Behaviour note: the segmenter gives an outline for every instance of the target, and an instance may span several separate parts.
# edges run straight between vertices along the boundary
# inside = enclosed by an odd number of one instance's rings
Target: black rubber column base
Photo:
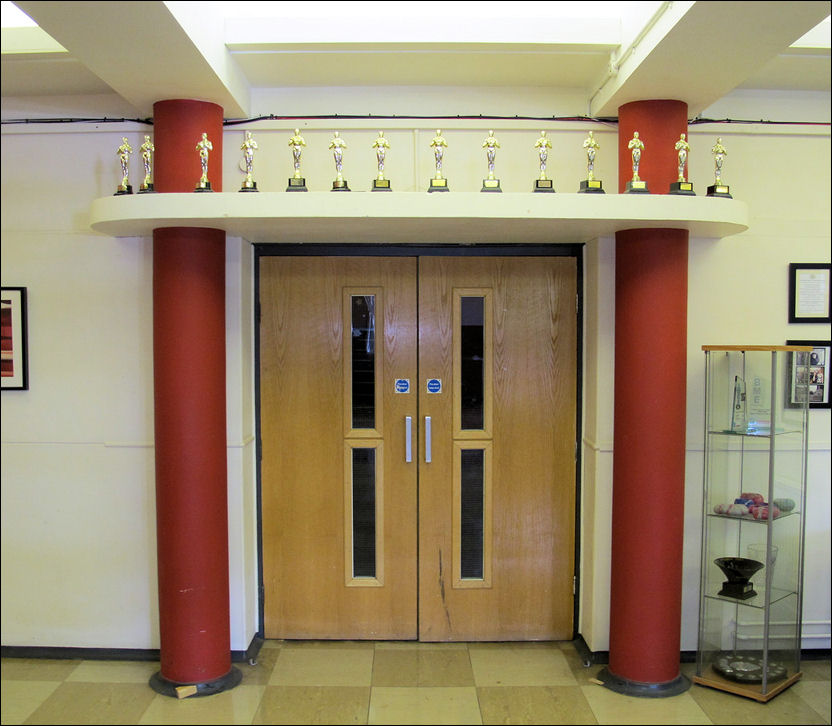
[[[237,668],[233,666],[226,675],[212,681],[191,684],[171,681],[163,677],[160,672],[155,673],[149,680],[150,687],[159,694],[176,698],[210,696],[234,688],[242,681],[242,672]],[[192,687],[196,687],[196,692],[186,693],[177,689],[186,689],[190,691]]]
[[[617,693],[639,697],[652,698],[659,698],[676,696],[688,690],[691,685],[690,679],[681,674],[673,681],[658,683],[644,683],[627,679],[613,675],[606,666],[597,674],[596,679],[601,682],[603,686]]]

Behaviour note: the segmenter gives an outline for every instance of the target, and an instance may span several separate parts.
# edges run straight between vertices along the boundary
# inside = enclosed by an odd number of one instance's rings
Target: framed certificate
[[[830,323],[830,263],[789,263],[789,323]]]
[[[2,369],[0,376],[3,390],[28,390],[27,322],[26,305],[26,287],[3,287],[0,295],[2,306],[2,318],[1,322],[2,334],[2,341],[0,346],[2,355]]]

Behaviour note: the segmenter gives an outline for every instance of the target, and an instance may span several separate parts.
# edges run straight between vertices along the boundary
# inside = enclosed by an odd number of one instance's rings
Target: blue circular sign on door
[[[409,393],[410,388],[409,379],[395,379],[395,393]]]
[[[441,393],[442,384],[441,383],[441,379],[427,379],[427,392],[432,394]]]

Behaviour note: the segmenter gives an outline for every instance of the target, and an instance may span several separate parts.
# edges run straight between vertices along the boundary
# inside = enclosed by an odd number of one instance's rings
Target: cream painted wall
[[[137,149],[148,127],[136,124],[3,126],[2,145],[2,283],[30,288],[30,391],[2,393],[2,643],[8,645],[125,648],[158,648],[153,472],[151,243],[146,239],[114,239],[92,233],[86,223],[91,199],[112,194],[119,178],[115,149],[125,134]],[[786,271],[789,261],[829,261],[829,128],[701,125],[690,127],[690,177],[701,195],[712,180],[711,145],[719,133],[729,150],[724,176],[736,197],[749,202],[752,224],[746,233],[720,241],[690,240],[687,482],[682,639],[683,650],[695,649],[699,566],[703,343],[782,343],[788,338],[830,338],[829,326],[793,326],[786,322]],[[371,145],[381,125],[391,143],[385,170],[397,191],[422,191],[434,169],[429,142],[438,126],[448,141],[444,169],[453,191],[477,191],[487,171],[482,142],[491,127],[501,142],[496,169],[506,191],[529,191],[538,171],[534,141],[544,127],[552,141],[548,170],[558,192],[574,192],[585,173],[586,123],[455,119],[438,122],[401,119],[383,122],[270,120],[225,128],[223,188],[232,193],[242,181],[240,144],[247,128],[259,143],[254,169],[261,190],[283,190],[292,170],[288,139],[293,127],[300,126],[307,142],[302,165],[311,190],[329,190],[336,169],[327,146],[335,129],[347,140],[343,173],[356,193],[368,189],[377,169]],[[580,629],[592,651],[608,648],[614,346],[614,240],[604,238],[587,244],[585,258],[585,345]],[[244,650],[258,628],[253,366],[253,271],[251,247],[243,239],[227,239],[228,450],[232,649]],[[371,93],[360,89],[311,89],[255,93],[258,114],[374,113],[463,115],[484,110],[542,117],[583,113],[575,94],[525,89],[385,89]],[[827,637],[804,645],[829,647],[829,411],[811,412],[810,513],[807,522],[806,620],[821,622]],[[808,120],[828,120],[828,107],[814,97],[783,99],[737,98],[738,113],[732,113],[731,98],[720,102],[720,117],[777,118],[764,104],[788,108],[798,118],[803,99]],[[617,187],[616,128],[593,126],[601,147],[595,170],[610,193]],[[97,96],[77,115],[111,114],[118,103]],[[32,113],[51,115],[47,99],[31,99]],[[26,107],[4,105],[3,116],[26,116]],[[135,156],[132,180],[137,184],[140,164]]]

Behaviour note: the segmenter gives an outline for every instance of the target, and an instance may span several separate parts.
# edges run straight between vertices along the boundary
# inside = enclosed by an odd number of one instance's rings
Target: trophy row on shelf
[[[639,176],[640,163],[646,147],[637,130],[628,144],[632,159],[633,178],[626,183],[625,194],[650,194],[648,183]],[[693,184],[685,178],[690,147],[683,133],[675,144],[678,163],[678,179],[670,184],[669,194],[695,196]],[[594,177],[596,152],[600,147],[590,130],[583,144],[587,157],[587,177],[579,183],[578,193],[605,193],[602,182]],[[448,183],[442,172],[443,157],[448,144],[439,129],[430,144],[435,160],[435,174],[429,181],[427,192],[446,192],[450,190]],[[307,143],[296,128],[289,140],[293,159],[294,174],[288,180],[287,192],[308,192],[306,181],[301,172],[301,154]],[[483,180],[481,192],[502,192],[499,178],[495,176],[496,151],[501,145],[491,130],[482,145],[486,153],[487,177]],[[544,130],[533,146],[539,156],[539,175],[533,185],[533,192],[554,193],[553,181],[545,175],[549,149],[553,148]],[[378,173],[372,182],[371,191],[392,191],[391,183],[384,173],[385,157],[391,145],[381,130],[371,147],[375,150]],[[711,149],[715,164],[715,183],[707,188],[707,196],[731,198],[730,188],[722,182],[722,168],[727,152],[720,137]],[[259,148],[250,131],[246,131],[242,147],[245,173],[240,192],[259,192],[253,177],[254,152]],[[336,175],[332,183],[332,191],[351,191],[343,173],[343,155],[347,145],[336,130],[328,147],[333,153]],[[213,146],[206,132],[195,146],[198,154],[202,173],[194,189],[195,192],[213,192],[208,176],[208,159]],[[152,179],[152,155],[155,149],[149,135],[145,135],[140,151],[144,169],[144,178],[138,193],[151,193],[155,191]],[[130,154],[134,151],[124,136],[117,152],[121,166],[122,180],[114,195],[133,194],[128,172]]]

